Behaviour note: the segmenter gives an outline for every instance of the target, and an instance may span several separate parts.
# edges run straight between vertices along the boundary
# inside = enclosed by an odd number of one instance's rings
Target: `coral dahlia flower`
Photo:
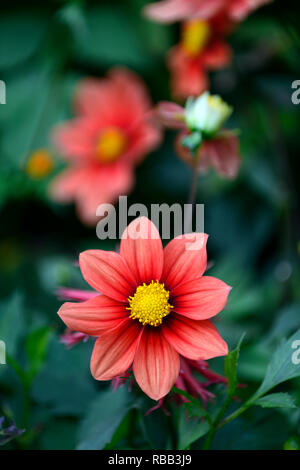
[[[165,23],[194,19],[208,19],[217,14],[221,13],[227,16],[230,20],[237,21],[241,21],[254,10],[259,7],[270,2],[272,0],[164,0],[159,2],[151,3],[144,8],[144,12],[147,17],[155,21]]]
[[[168,55],[167,63],[171,73],[171,86],[173,95],[179,98],[185,98],[189,96],[198,95],[209,88],[208,71],[222,68],[230,64],[232,55],[231,49],[225,40],[225,36],[231,29],[231,23],[227,21],[219,14],[209,20],[193,19],[182,24],[182,38],[179,44],[172,48]]]
[[[193,360],[204,360],[227,354],[228,348],[210,319],[223,309],[227,301],[230,287],[220,280],[213,277],[203,275],[206,269],[207,261],[206,249],[207,235],[196,233],[183,235],[170,241],[164,249],[158,232],[154,224],[144,216],[134,220],[126,229],[121,240],[120,254],[101,250],[88,250],[80,254],[80,266],[83,276],[90,286],[99,292],[99,295],[84,302],[63,304],[58,313],[69,329],[97,337],[91,360],[91,373],[96,380],[110,380],[123,375],[131,366],[136,380],[143,391],[154,400],[159,400],[167,394],[178,378],[180,370],[180,356]]]
[[[69,163],[69,167],[65,170],[54,180],[51,190],[54,199],[60,202],[75,201],[80,219],[88,225],[96,224],[96,209],[100,203],[114,203],[120,194],[127,194],[132,188],[134,181],[134,167],[148,153],[154,149],[160,142],[160,132],[148,118],[151,107],[151,102],[144,84],[135,74],[124,69],[117,68],[110,71],[106,79],[84,79],[78,87],[75,99],[75,107],[76,117],[58,127],[54,134],[54,142],[61,153]]]

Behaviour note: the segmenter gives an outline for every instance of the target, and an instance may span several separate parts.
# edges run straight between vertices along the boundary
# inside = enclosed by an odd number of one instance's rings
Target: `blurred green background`
[[[78,79],[89,75],[102,77],[110,66],[122,64],[136,71],[147,83],[154,103],[160,100],[170,99],[169,75],[165,65],[165,53],[178,39],[179,25],[163,26],[146,20],[140,13],[144,0],[117,1],[58,1],[2,3],[0,22],[0,79],[6,83],[6,105],[0,105],[0,337],[7,345],[7,365],[0,365],[0,416],[15,420],[18,427],[26,429],[26,433],[2,448],[63,449],[83,448],[90,428],[97,425],[98,441],[87,444],[93,448],[128,449],[175,448],[194,423],[186,424],[183,406],[167,416],[160,410],[144,416],[153,403],[137,392],[131,393],[124,386],[113,395],[109,384],[95,382],[90,375],[89,364],[92,340],[68,350],[58,340],[65,328],[56,313],[61,303],[53,293],[59,286],[84,287],[84,282],[74,262],[81,251],[88,248],[115,249],[115,244],[98,240],[94,229],[85,228],[77,218],[73,207],[55,205],[47,196],[48,183],[61,168],[61,160],[53,153],[50,134],[54,125],[72,115],[71,98]],[[235,346],[242,333],[246,332],[239,365],[239,380],[249,385],[239,393],[245,396],[262,380],[269,360],[280,339],[293,333],[300,325],[299,143],[299,107],[291,102],[292,82],[300,77],[300,3],[276,0],[271,4],[258,10],[239,26],[229,39],[234,51],[233,66],[211,75],[211,91],[219,94],[235,108],[229,127],[241,129],[242,168],[235,182],[224,180],[213,172],[199,177],[198,202],[205,204],[205,231],[209,234],[208,255],[212,265],[209,274],[217,276],[233,287],[227,307],[217,320],[218,328],[231,347]],[[255,408],[215,435],[214,448],[282,449],[300,445],[300,414],[298,408],[285,411]],[[186,203],[191,171],[174,153],[172,142],[175,134],[168,132],[161,147],[142,163],[136,173],[136,186],[129,198],[129,203]],[[25,170],[30,154],[41,148],[48,149],[54,160],[53,171],[45,178],[35,181]],[[296,380],[281,387],[300,401],[300,382]],[[209,361],[221,373],[223,360]],[[215,393],[222,394],[224,389],[216,387]],[[197,438],[191,447],[198,448]]]

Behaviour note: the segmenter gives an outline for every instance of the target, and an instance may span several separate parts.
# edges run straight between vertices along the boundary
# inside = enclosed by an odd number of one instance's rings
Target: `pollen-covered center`
[[[211,29],[209,23],[205,21],[201,20],[191,20],[186,23],[183,31],[182,42],[182,46],[186,52],[191,56],[195,56],[201,52],[207,44],[210,38],[211,34]]]
[[[144,325],[159,326],[162,322],[164,317],[168,315],[173,307],[169,303],[169,292],[165,289],[164,284],[152,281],[149,285],[145,284],[138,286],[133,297],[129,297],[128,301],[130,306],[126,308],[130,311],[130,318],[139,320]]]
[[[112,162],[119,158],[125,150],[127,146],[127,139],[123,132],[119,129],[114,127],[109,127],[101,132],[98,138],[96,149],[98,158],[101,162],[108,163]]]

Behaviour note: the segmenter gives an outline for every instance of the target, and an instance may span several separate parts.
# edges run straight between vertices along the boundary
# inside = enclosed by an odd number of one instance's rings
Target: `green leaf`
[[[53,337],[48,348],[46,360],[41,370],[35,377],[33,382],[32,393],[34,400],[44,408],[48,408],[52,415],[67,415],[74,416],[83,415],[87,411],[89,405],[96,395],[96,383],[93,379],[90,373],[89,366],[90,357],[91,353],[92,341],[78,345],[68,351],[64,345],[60,343],[57,337]]]
[[[273,394],[269,394],[260,398],[254,402],[254,405],[258,405],[264,408],[271,408],[275,407],[284,408],[296,408],[295,401],[288,393],[275,393]]]
[[[300,376],[300,330],[299,330],[287,340],[283,340],[278,348],[273,355],[268,367],[264,380],[255,395],[256,396],[261,396],[279,384],[290,379]]]
[[[25,348],[29,363],[29,367],[27,373],[27,377],[30,382],[40,370],[44,363],[46,356],[47,350],[51,336],[52,330],[48,327],[41,327],[34,331],[29,334],[26,340],[25,344]]]
[[[275,407],[284,408],[296,408],[296,406],[293,398],[287,393],[273,393],[275,394],[270,394],[260,398],[253,403],[254,405],[258,405],[264,408],[277,408]]]
[[[76,449],[83,450],[99,450],[104,448],[111,440],[115,432],[130,409],[134,407],[133,397],[124,385],[114,392],[110,389],[100,393],[91,405],[86,417],[81,426],[79,434],[79,442]]]
[[[168,422],[168,418],[164,412],[160,409],[154,411],[146,415],[142,408],[141,425],[145,438],[150,445],[152,449],[168,449],[170,444],[171,430]],[[148,410],[150,408],[148,403]]]
[[[188,418],[186,414],[185,409],[181,406],[180,411],[178,430],[178,449],[181,450],[187,449],[191,444],[199,439],[205,435],[209,431],[210,427],[208,422],[203,419],[201,420],[197,418]]]
[[[0,340],[4,341],[6,349],[6,353],[13,357],[16,355],[18,344],[24,330],[23,303],[21,295],[19,293],[15,293],[8,301],[0,303]]]
[[[226,356],[224,366],[225,374],[227,378],[228,382],[228,385],[227,390],[228,396],[232,396],[234,393],[236,389],[238,383],[237,372],[237,368],[239,356],[240,348],[245,334],[243,334],[237,346],[233,351],[229,351],[228,355]]]
[[[196,151],[197,149],[200,145],[202,141],[202,134],[199,132],[194,132],[185,137],[181,140],[181,145],[187,148],[192,151]]]

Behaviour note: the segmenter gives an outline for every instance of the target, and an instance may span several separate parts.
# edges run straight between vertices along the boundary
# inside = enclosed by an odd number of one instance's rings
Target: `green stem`
[[[216,432],[219,429],[231,421],[239,416],[247,410],[253,403],[256,399],[265,394],[259,395],[256,393],[239,408],[222,421],[221,420],[233,396],[227,398],[216,419],[213,424],[212,428],[209,433],[204,443],[203,449],[210,449],[211,443]]]
[[[250,399],[245,403],[237,410],[230,415],[221,422],[218,425],[216,429],[216,430],[221,428],[221,427],[225,425],[234,419],[239,416],[245,411],[252,405],[253,399]]]
[[[203,450],[207,450],[210,449],[212,441],[221,421],[221,420],[227,409],[232,399],[232,394],[229,394],[226,399],[224,403],[216,417],[216,418],[212,424],[211,430],[209,432],[207,436],[203,446]]]
[[[193,165],[191,182],[189,195],[188,202],[188,206],[185,214],[184,227],[184,233],[188,233],[192,232],[192,226],[193,214],[197,196],[198,171],[199,156],[200,154],[199,150],[199,146],[192,152],[194,157]]]

